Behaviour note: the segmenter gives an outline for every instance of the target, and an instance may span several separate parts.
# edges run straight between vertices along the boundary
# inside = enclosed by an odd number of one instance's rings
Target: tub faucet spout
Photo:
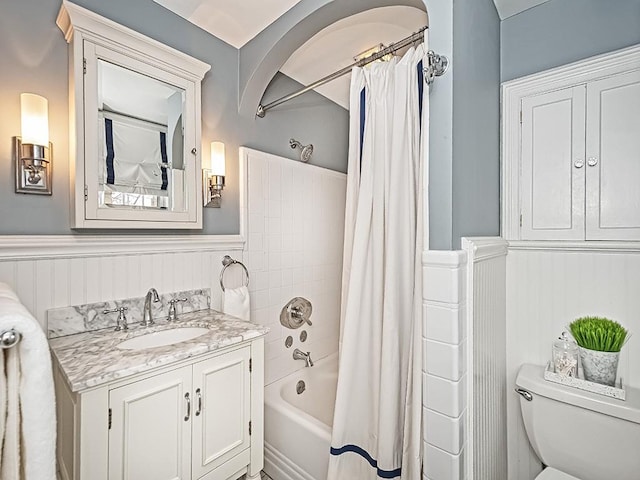
[[[313,367],[314,365],[310,355],[310,352],[303,352],[300,350],[296,348],[293,353],[293,359],[296,360],[304,360],[306,364],[305,366],[308,367]]]

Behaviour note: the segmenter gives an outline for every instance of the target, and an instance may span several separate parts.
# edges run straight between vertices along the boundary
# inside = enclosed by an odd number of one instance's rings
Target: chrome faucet
[[[310,352],[303,352],[297,348],[296,348],[293,353],[293,359],[296,360],[304,360],[306,363],[305,367],[313,367],[314,365],[310,355]]]
[[[143,318],[140,324],[142,326],[150,326],[154,324],[151,306],[151,301],[155,302],[159,302],[160,300],[157,290],[155,288],[151,288],[147,293],[145,299],[143,310]]]

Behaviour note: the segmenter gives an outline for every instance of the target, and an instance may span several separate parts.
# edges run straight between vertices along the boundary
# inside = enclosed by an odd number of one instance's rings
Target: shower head
[[[300,157],[301,161],[306,163],[310,160],[313,153],[313,148],[314,148],[312,144],[307,145],[303,145],[298,141],[294,139],[290,139],[289,143],[292,149],[301,148],[301,153]]]

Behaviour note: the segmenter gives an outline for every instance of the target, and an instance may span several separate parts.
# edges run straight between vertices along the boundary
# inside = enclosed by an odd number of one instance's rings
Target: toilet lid
[[[544,469],[542,473],[535,478],[535,480],[581,480],[576,477],[567,474],[549,467]]]

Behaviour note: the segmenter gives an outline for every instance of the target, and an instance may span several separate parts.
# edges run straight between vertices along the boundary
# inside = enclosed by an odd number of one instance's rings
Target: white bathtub
[[[312,368],[305,368],[274,383],[265,388],[265,472],[275,480],[326,480],[328,466],[332,426],[337,382],[338,358],[336,353],[319,361]],[[306,390],[301,394],[297,394],[296,385],[301,380],[305,382]]]

